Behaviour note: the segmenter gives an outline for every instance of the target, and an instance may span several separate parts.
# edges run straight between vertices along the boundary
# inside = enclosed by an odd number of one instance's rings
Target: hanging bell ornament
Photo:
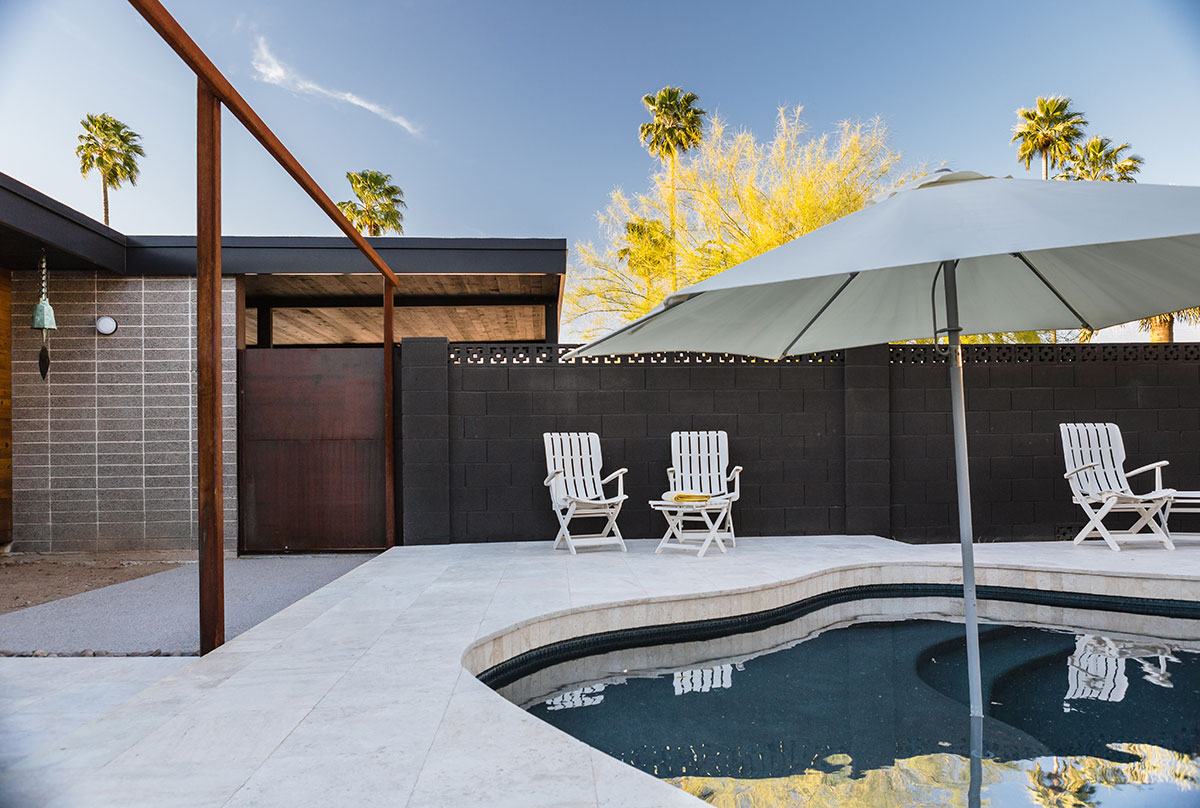
[[[31,327],[42,331],[43,344],[39,353],[38,367],[43,380],[47,378],[50,361],[47,342],[49,330],[57,330],[55,315],[47,294],[47,266],[45,250],[42,250],[40,265],[41,273],[41,296],[33,311]]]

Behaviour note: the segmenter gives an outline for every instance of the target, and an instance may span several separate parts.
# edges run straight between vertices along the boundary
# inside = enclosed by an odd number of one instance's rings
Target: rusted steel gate
[[[239,357],[239,553],[272,553],[382,549],[388,546],[388,511],[396,500],[387,496],[387,447],[386,418],[379,401],[384,400],[383,347],[320,347],[241,350]]]

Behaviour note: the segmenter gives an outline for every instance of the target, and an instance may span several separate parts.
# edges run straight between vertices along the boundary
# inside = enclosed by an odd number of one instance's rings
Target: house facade
[[[0,542],[25,552],[193,548],[196,543],[196,300],[194,236],[128,236],[107,227],[0,173]],[[269,513],[291,515],[313,501],[302,486],[316,486],[325,497],[364,506],[337,487],[376,485],[381,452],[349,449],[355,428],[373,429],[383,416],[383,281],[348,240],[337,238],[272,237],[223,239],[222,378],[225,534],[227,549],[245,548],[248,525],[261,552],[382,546],[373,514],[354,537],[333,536],[331,546],[292,546],[287,533],[299,528],[270,521]],[[459,341],[556,341],[565,269],[565,241],[556,239],[442,239],[380,238],[371,242],[400,278],[394,291],[396,340],[438,338]],[[31,327],[31,316],[42,294],[41,258],[46,255],[46,290],[58,327],[44,333]],[[44,337],[51,360],[45,380],[37,364]],[[338,444],[323,456],[312,456],[326,438]],[[252,477],[238,467],[246,451]],[[363,379],[346,379],[347,368],[360,370]],[[254,414],[246,414],[245,396],[254,398]],[[116,329],[97,328],[110,317]],[[326,432],[304,433],[308,425]]]

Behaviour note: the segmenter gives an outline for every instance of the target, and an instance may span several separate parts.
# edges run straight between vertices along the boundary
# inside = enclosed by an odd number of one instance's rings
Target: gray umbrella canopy
[[[982,746],[982,706],[964,394],[962,384],[960,333],[1104,327],[1200,304],[1200,188],[1100,182],[1063,182],[990,177],[971,172],[939,172],[883,195],[859,211],[670,296],[658,310],[568,354],[564,358],[681,350],[744,354],[770,358],[933,336],[945,332],[951,348],[950,377],[972,721],[972,765],[977,767]]]
[[[578,356],[681,350],[737,353],[771,358],[932,336],[931,289],[941,261],[956,260],[960,317],[967,333],[1108,326],[1200,304],[1200,188],[1101,182],[1066,182],[987,177],[966,171],[931,175],[891,193],[859,211],[672,295],[660,309],[574,352]],[[945,326],[944,295],[939,287],[936,302],[937,324]]]

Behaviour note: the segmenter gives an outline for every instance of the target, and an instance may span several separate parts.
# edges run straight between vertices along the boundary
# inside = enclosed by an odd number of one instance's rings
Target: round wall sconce
[[[118,329],[118,323],[113,317],[105,315],[98,318],[95,323],[95,327],[98,333],[105,336],[113,334]]]

